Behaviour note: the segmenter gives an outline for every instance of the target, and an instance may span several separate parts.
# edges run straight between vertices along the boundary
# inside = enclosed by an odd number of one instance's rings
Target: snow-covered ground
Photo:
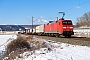
[[[61,43],[60,44],[56,43],[52,43],[54,47],[55,45],[55,48],[54,48],[50,51],[49,52],[47,48],[42,48],[39,50],[35,50],[33,54],[30,54],[33,52],[29,52],[29,51],[22,54],[19,55],[23,58],[18,58],[17,56],[15,60],[21,60],[19,59],[23,60],[21,59],[28,60],[90,60],[90,47],[84,46],[78,46],[72,45]]]
[[[8,43],[12,40],[16,38],[17,36],[13,34],[14,35],[0,35],[0,54],[1,56],[2,52],[5,52],[5,48]]]
[[[74,35],[78,37],[90,37],[90,28],[74,28]]]
[[[48,50],[48,48],[42,48],[38,50],[33,51],[29,51],[25,52],[22,54],[19,55],[23,58],[20,58],[16,56],[16,59],[13,60],[90,60],[90,47],[84,46],[72,45],[64,43],[58,42],[53,42],[51,41],[47,42],[49,41],[45,41],[44,40],[45,44],[49,45],[47,46],[52,48],[52,50]],[[4,46],[2,45],[3,43],[4,45],[5,41],[6,43],[9,38],[16,38],[16,35],[0,35],[0,42],[1,40],[0,45]],[[0,51],[4,51],[2,50],[6,48],[4,47],[0,47]]]

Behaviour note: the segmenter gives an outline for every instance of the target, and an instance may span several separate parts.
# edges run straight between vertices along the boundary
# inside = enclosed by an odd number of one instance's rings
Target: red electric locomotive
[[[57,21],[53,23],[49,24],[46,24],[44,27],[44,34],[52,36],[60,37],[58,36],[62,35],[66,37],[71,37],[71,35],[74,35],[73,29],[73,25],[71,20],[64,20],[64,17],[63,19],[64,15],[63,13],[63,16],[63,17]]]

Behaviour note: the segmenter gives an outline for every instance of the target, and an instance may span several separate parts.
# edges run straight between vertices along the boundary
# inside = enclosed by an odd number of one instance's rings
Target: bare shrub
[[[17,35],[17,39],[13,40],[9,43],[8,44],[6,47],[6,51],[0,58],[0,60],[3,60],[1,59],[7,60],[11,60],[16,58],[17,55],[19,58],[19,54],[24,53],[24,52],[29,50],[30,48],[31,50],[30,45],[32,42],[32,36],[26,36],[28,37],[21,35]],[[7,57],[8,57],[8,58],[7,59]],[[6,59],[4,59],[4,58],[5,58]]]
[[[9,53],[13,51],[25,48],[29,49],[30,48],[30,44],[27,39],[23,36],[18,36],[17,39],[14,40],[9,43],[6,48],[8,54]]]
[[[23,58],[23,55],[22,57],[18,54],[21,54],[25,52],[26,51],[28,51],[28,49],[22,49],[14,51],[13,51],[8,55],[8,59],[6,60],[11,60],[16,58],[16,56],[20,58]]]

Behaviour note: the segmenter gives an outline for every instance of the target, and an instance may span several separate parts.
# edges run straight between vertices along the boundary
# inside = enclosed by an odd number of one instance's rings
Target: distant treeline
[[[0,25],[0,30],[3,31],[14,31],[25,30],[25,28],[19,25]]]
[[[1,30],[4,31],[16,31],[25,30],[25,28],[32,28],[32,25],[0,25],[0,32]],[[34,28],[39,25],[33,25],[33,29]]]

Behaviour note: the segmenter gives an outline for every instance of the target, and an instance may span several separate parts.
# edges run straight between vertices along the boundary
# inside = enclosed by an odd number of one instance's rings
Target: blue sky
[[[42,24],[46,23],[51,20],[52,20],[56,21],[56,17],[57,17],[61,18],[62,16],[62,14],[58,14],[58,12],[65,12],[65,14],[66,14],[64,18],[67,19],[71,19],[73,22],[74,25],[77,21],[76,18],[79,17],[80,17],[85,13],[90,11],[90,0],[0,0],[0,24],[31,24],[32,22],[32,16],[33,16],[35,21],[34,24]],[[44,22],[39,22],[42,21]]]

